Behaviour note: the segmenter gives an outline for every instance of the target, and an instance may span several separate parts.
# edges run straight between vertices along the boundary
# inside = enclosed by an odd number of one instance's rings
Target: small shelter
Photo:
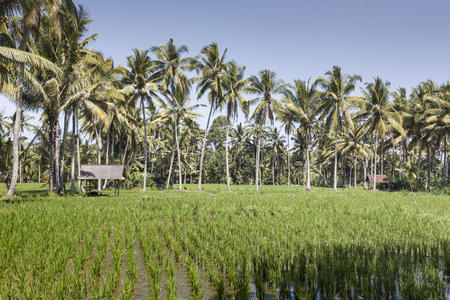
[[[124,165],[81,165],[80,170],[80,175],[78,180],[84,180],[86,183],[86,194],[87,192],[87,183],[92,180],[102,180],[100,179],[108,180],[112,180],[114,184],[114,194],[119,195],[120,188],[119,181],[126,179],[123,177]]]
[[[376,175],[376,183],[389,183],[388,177],[387,175],[383,175],[379,174],[380,175]],[[367,180],[371,183],[375,182],[374,181],[373,175],[368,175],[367,178]]]

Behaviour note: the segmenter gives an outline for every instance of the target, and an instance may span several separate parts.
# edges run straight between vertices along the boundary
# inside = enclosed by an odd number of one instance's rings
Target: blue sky
[[[375,1],[361,0],[323,0],[306,1],[282,0],[274,1],[262,0],[220,1],[208,0],[143,1],[81,0],[76,2],[83,5],[94,20],[90,27],[90,33],[99,32],[99,37],[90,47],[100,51],[120,64],[125,64],[125,57],[131,54],[131,48],[146,48],[165,43],[172,37],[177,45],[185,44],[189,47],[190,55],[197,55],[202,47],[213,41],[218,43],[221,48],[228,48],[228,57],[247,67],[247,76],[266,68],[276,71],[278,77],[288,82],[298,78],[305,79],[322,75],[334,65],[339,65],[345,73],[358,74],[363,77],[363,82],[371,81],[375,75],[391,82],[392,90],[402,86],[408,89],[429,78],[440,84],[450,79],[450,41],[449,37],[450,21],[450,0],[421,1],[413,0],[379,0]],[[12,110],[12,106],[6,99],[0,97],[0,109]]]

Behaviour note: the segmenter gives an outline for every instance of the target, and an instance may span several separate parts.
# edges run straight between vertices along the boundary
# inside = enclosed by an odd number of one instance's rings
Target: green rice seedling
[[[446,298],[445,281],[449,273],[449,243],[448,232],[450,216],[446,199],[440,196],[417,194],[413,199],[401,193],[367,193],[357,190],[334,193],[319,188],[312,194],[301,194],[296,187],[264,187],[265,194],[253,194],[245,186],[232,195],[215,188],[208,193],[189,193],[154,192],[146,194],[147,200],[143,202],[140,192],[126,191],[116,198],[100,197],[93,199],[70,196],[66,198],[50,198],[46,201],[0,205],[0,298],[26,298],[28,294],[35,298],[110,298],[113,294],[130,296],[137,274],[134,255],[136,238],[139,242],[148,270],[148,283],[153,299],[159,299],[161,288],[161,272],[168,267],[164,259],[169,253],[185,266],[192,286],[193,297],[200,298],[201,272],[206,272],[222,300],[229,294],[238,295],[248,278],[253,278],[258,299],[264,298],[266,293],[279,298],[290,298],[292,289],[296,298],[395,298]],[[119,286],[122,259],[124,251],[130,261],[124,284]],[[105,239],[107,232],[114,232],[115,239],[110,249]],[[111,270],[105,266],[105,253],[112,250]],[[247,271],[243,273],[243,257],[249,262]]]
[[[248,258],[244,255],[242,255],[237,282],[236,288],[237,294],[238,299],[249,299],[250,297],[250,289],[251,277]]]
[[[177,285],[176,283],[174,269],[172,264],[170,260],[166,258],[165,265],[166,265],[167,279],[166,291],[168,300],[174,300],[176,299]]]

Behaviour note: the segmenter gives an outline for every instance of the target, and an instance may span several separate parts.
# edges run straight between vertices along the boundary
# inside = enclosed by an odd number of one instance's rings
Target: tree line
[[[245,67],[228,58],[226,49],[221,49],[215,42],[205,46],[197,56],[190,56],[186,45],[177,46],[171,38],[167,43],[144,50],[135,48],[126,61],[126,66],[119,66],[99,52],[86,49],[98,34],[87,36],[88,25],[92,21],[83,8],[68,0],[3,1],[0,7],[0,92],[16,104],[16,111],[12,113],[0,112],[0,177],[8,188],[7,196],[14,195],[17,182],[46,182],[50,190],[62,195],[68,182],[74,194],[83,188],[77,180],[81,163],[125,164],[128,183],[140,182],[144,191],[156,180],[167,187],[176,183],[181,190],[183,183],[197,183],[200,191],[203,183],[226,183],[229,191],[232,184],[254,184],[257,191],[262,184],[302,184],[311,191],[311,185],[355,187],[360,184],[368,188],[368,174],[374,177],[372,189],[377,189],[377,175],[387,175],[397,188],[416,190],[444,187],[448,185],[448,134],[450,130],[450,82],[439,85],[429,80],[420,83],[408,93],[403,87],[393,91],[389,82],[377,77],[366,83],[357,75],[344,73],[339,66],[334,66],[320,78],[285,82],[269,69],[247,77]],[[206,125],[203,129],[198,122],[200,104],[190,97],[208,99]],[[39,126],[30,124],[28,111],[39,112]],[[23,135],[25,129],[34,133],[30,142]],[[98,189],[107,188],[108,182],[98,181]]]

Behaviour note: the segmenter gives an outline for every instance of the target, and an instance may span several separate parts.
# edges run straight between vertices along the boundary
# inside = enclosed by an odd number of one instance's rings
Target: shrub
[[[126,177],[124,186],[129,189],[141,187],[143,187],[144,175],[140,172],[132,172],[134,173],[127,174]],[[147,182],[146,186],[150,189],[154,189],[156,185],[152,178],[149,176],[147,176]]]

